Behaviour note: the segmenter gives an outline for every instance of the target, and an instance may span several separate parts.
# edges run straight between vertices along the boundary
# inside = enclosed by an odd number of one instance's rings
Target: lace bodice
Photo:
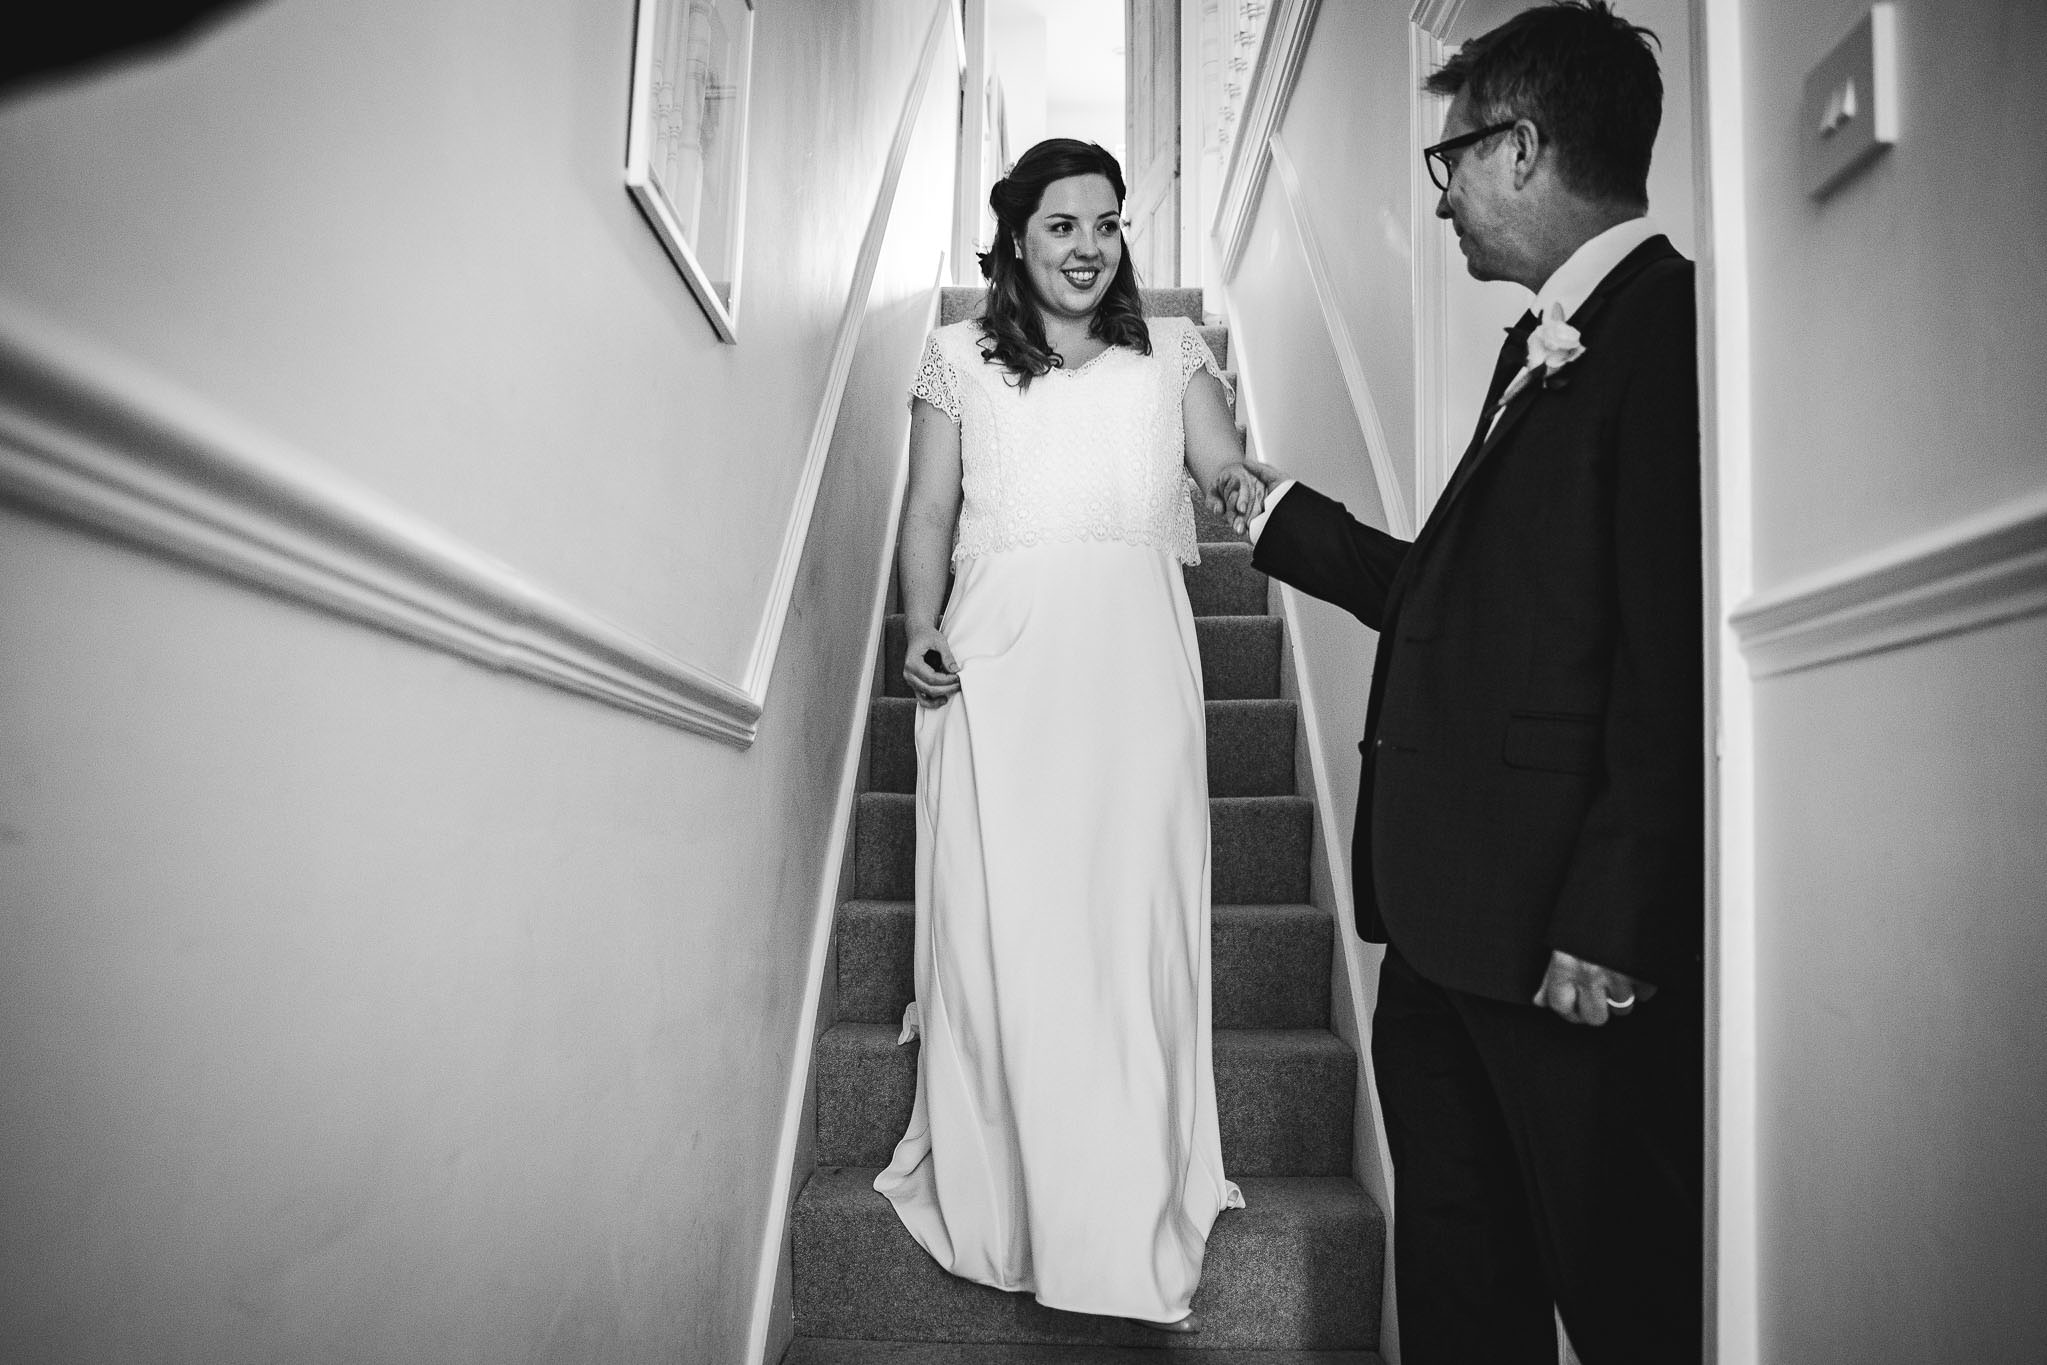
[[[1200,368],[1223,377],[1196,326],[1185,318],[1150,318],[1152,356],[1114,347],[1072,371],[1055,369],[1022,390],[1004,367],[982,357],[983,336],[975,320],[940,328],[929,336],[911,393],[944,411],[961,429],[964,497],[952,556],[957,561],[1027,546],[1074,540],[1113,540],[1155,547],[1190,565],[1198,562],[1184,460],[1183,394],[1189,377]]]

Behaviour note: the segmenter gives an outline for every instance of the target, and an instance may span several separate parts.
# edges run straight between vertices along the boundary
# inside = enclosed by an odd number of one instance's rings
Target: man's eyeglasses
[[[1448,192],[1457,164],[1448,154],[1459,151],[1496,134],[1513,128],[1519,120],[1510,119],[1438,143],[1424,148],[1422,154],[1432,181],[1438,190]]]

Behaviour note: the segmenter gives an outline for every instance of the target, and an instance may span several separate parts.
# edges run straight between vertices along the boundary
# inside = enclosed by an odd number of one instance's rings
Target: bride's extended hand
[[[1228,515],[1233,530],[1241,535],[1246,533],[1250,520],[1262,512],[1267,485],[1264,479],[1243,461],[1237,461],[1226,466],[1218,473],[1209,490],[1209,504],[1212,511]]]
[[[903,675],[919,705],[929,708],[941,707],[959,688],[959,666],[942,631],[932,624],[911,627],[908,633]],[[934,668],[925,655],[935,652],[943,668]]]

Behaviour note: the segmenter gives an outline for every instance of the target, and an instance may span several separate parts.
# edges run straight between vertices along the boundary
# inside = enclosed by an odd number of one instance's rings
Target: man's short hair
[[[1648,171],[1661,113],[1662,82],[1650,41],[1660,42],[1650,30],[1622,20],[1605,0],[1562,0],[1524,11],[1468,43],[1425,80],[1425,89],[1442,96],[1466,93],[1474,128],[1521,117],[1531,120],[1557,151],[1560,177],[1569,189],[1600,202],[1646,204]]]

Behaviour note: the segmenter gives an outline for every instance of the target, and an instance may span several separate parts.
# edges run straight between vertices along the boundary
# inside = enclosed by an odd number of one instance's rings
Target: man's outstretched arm
[[[1381,629],[1387,592],[1410,547],[1408,543],[1358,521],[1342,505],[1266,466],[1251,466],[1268,485],[1265,518],[1253,524],[1248,537],[1254,545],[1253,567],[1310,595],[1344,608],[1373,630]]]

